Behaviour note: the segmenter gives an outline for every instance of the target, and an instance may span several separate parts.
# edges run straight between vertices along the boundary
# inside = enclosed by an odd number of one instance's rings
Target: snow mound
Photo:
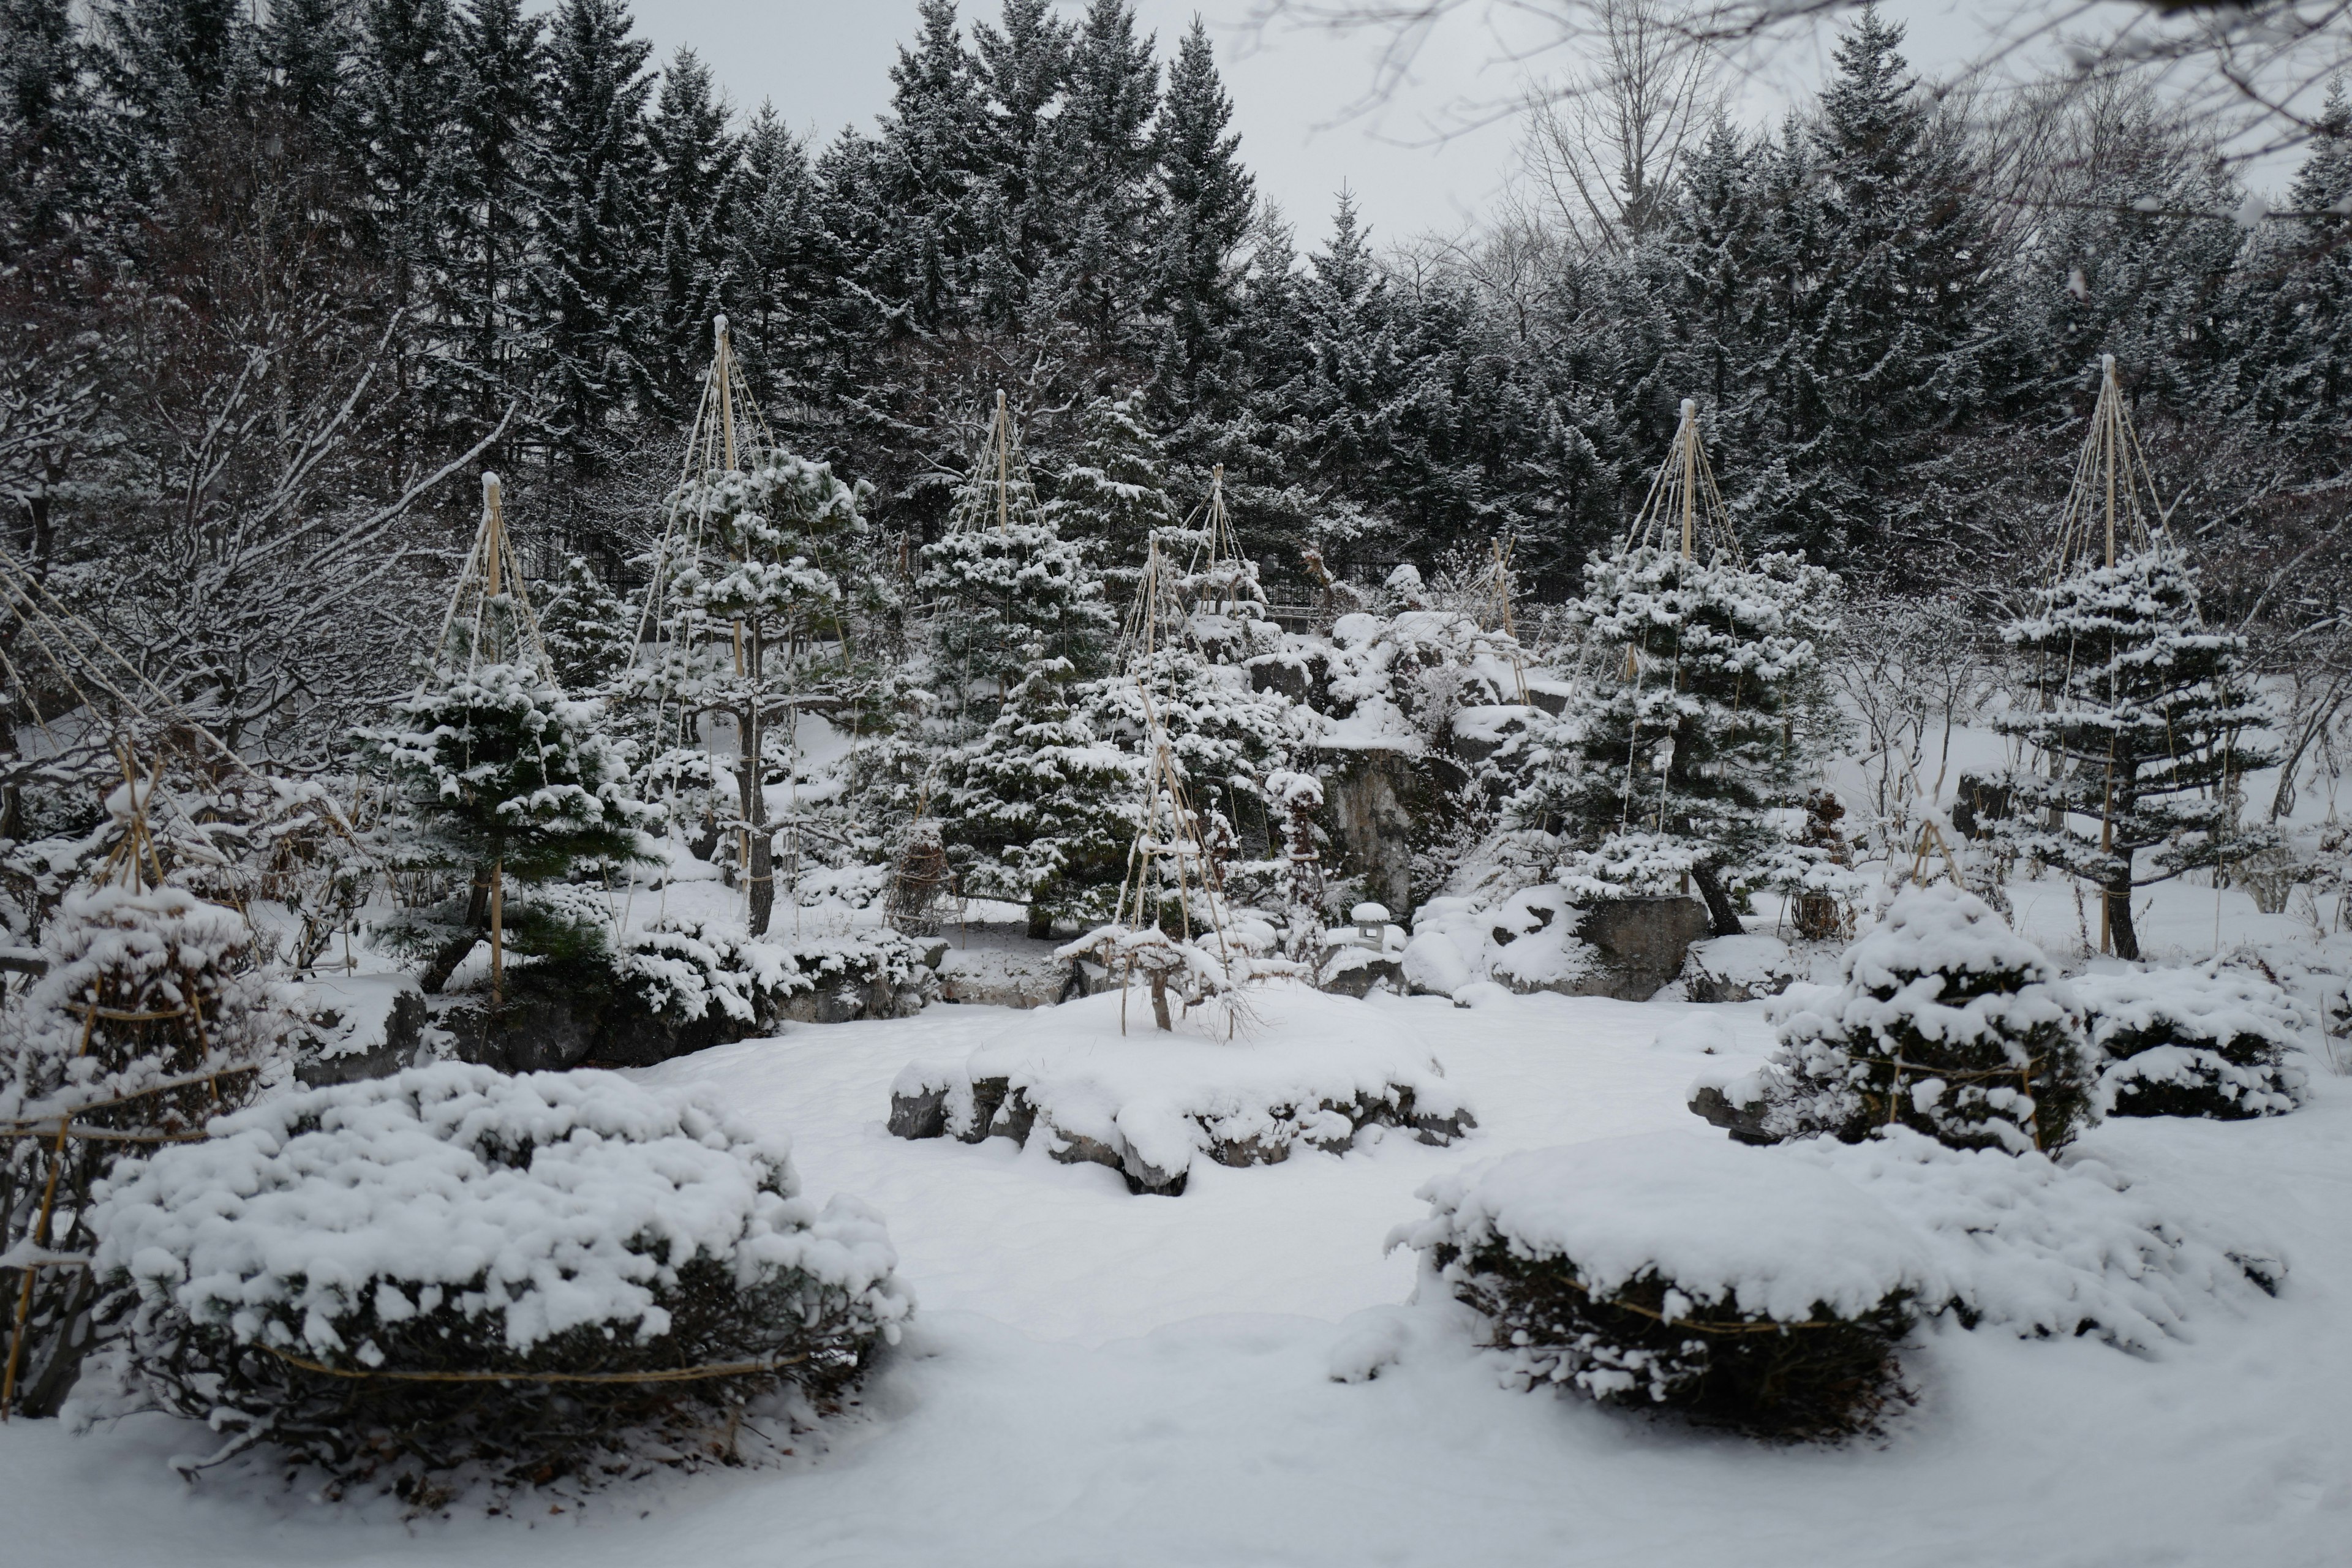
[[[2257,1237],[2222,1237],[2186,1194],[2131,1181],[2109,1163],[2076,1154],[2060,1163],[2040,1154],[1953,1149],[1899,1125],[1857,1146],[1819,1138],[1784,1147],[1787,1155],[1843,1177],[1914,1230],[1927,1247],[1945,1291],[1942,1301],[1969,1323],[1987,1322],[2032,1337],[2095,1334],[2124,1347],[2145,1351],[2181,1333],[2200,1299],[2246,1300],[2284,1273],[2274,1247]]]
[[[1679,1018],[1660,1030],[1649,1047],[1654,1050],[1679,1055],[1729,1056],[1737,1050],[1737,1034],[1723,1018],[1700,1012]]]
[[[1570,1258],[1584,1288],[1609,1296],[1644,1275],[1656,1273],[1699,1305],[1729,1305],[1745,1316],[1800,1323],[1825,1306],[1840,1316],[1861,1316],[1898,1290],[1934,1300],[1945,1292],[1944,1279],[1915,1230],[1833,1170],[1698,1134],[1651,1133],[1528,1152],[1477,1164],[1424,1184],[1417,1194],[1433,1205],[1430,1217],[1391,1232],[1389,1245],[1471,1254],[1498,1240],[1517,1256]]]
[[[1114,991],[1029,1014],[1019,1025],[961,1058],[910,1064],[893,1084],[892,1131],[903,1137],[1043,1137],[1057,1160],[1099,1163],[1120,1170],[1137,1192],[1181,1193],[1197,1155],[1233,1166],[1280,1163],[1302,1145],[1338,1152],[1367,1124],[1408,1127],[1427,1142],[1449,1142],[1475,1122],[1428,1050],[1396,1014],[1374,1005],[1278,979],[1238,993],[1238,1016],[1231,1038],[1211,1031],[1198,1008],[1172,1032],[1157,1031],[1144,994],[1124,998]]]

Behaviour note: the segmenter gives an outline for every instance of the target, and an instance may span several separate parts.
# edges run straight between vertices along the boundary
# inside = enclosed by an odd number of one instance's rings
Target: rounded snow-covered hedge
[[[2070,1141],[2094,1111],[2093,1059],[2073,994],[2047,957],[1973,895],[1942,886],[1907,890],[1896,898],[1881,924],[1847,949],[1839,987],[1791,988],[1779,1011],[1780,1049],[1763,1069],[1743,1080],[1697,1085],[1692,1108],[1752,1142],[1826,1133],[1853,1143],[1881,1127],[1905,1125],[1951,1147],[2053,1152]]]
[[[478,1461],[510,1479],[579,1468],[651,1431],[678,1441],[787,1383],[824,1394],[856,1378],[877,1341],[894,1341],[912,1309],[880,1217],[851,1198],[819,1208],[800,1195],[785,1141],[750,1135],[698,1097],[651,1091],[599,1071],[510,1077],[453,1063],[287,1097],[221,1121],[211,1142],[164,1149],[113,1180],[96,1215],[100,1272],[138,1290],[128,1350],[134,1374],[156,1401],[231,1436],[230,1448],[275,1443],[343,1476],[415,1477]]]
[[[2084,975],[2074,983],[2076,994],[2089,1017],[2091,1042],[2104,1058],[2099,1089],[2108,1114],[2119,1116],[2185,1116],[2232,1120],[2284,1113],[2300,1104],[2305,1076],[2284,1055],[2301,1038],[2303,1017],[2293,1000],[2276,985],[2238,971],[2148,970]]]
[[[1433,1212],[1389,1238],[1423,1252],[1425,1276],[1484,1314],[1525,1384],[1559,1384],[1606,1404],[1669,1407],[1762,1434],[1820,1436],[1865,1428],[1896,1389],[1895,1342],[1946,1294],[1940,1276],[1917,1234],[1859,1189],[1831,1172],[1778,1152],[1682,1134],[1646,1134],[1515,1154],[1433,1181],[1420,1190]]]

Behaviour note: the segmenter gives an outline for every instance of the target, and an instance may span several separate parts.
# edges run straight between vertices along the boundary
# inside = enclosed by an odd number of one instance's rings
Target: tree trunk
[[[1744,935],[1744,928],[1730,895],[1714,868],[1705,868],[1693,870],[1692,880],[1698,889],[1709,913],[1713,936]]]
[[[763,659],[763,641],[755,625],[747,640],[753,696],[747,708],[743,727],[744,749],[740,773],[744,816],[750,826],[746,859],[749,934],[762,937],[769,931],[775,897],[772,845],[768,831],[762,773],[763,743],[758,699]]]
[[[2114,955],[2128,961],[2137,961],[2141,956],[2131,912],[2132,880],[2128,869],[2103,889],[2110,941]]]
[[[1172,1024],[1167,992],[1167,975],[1163,973],[1154,969],[1149,977],[1155,1021],[1158,1028],[1165,1032],[1172,1032]]]

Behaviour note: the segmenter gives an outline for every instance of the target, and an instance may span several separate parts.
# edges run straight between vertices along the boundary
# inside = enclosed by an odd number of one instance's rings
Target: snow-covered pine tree
[[[855,602],[879,590],[859,577],[866,531],[855,491],[826,466],[786,452],[755,456],[751,468],[719,470],[688,480],[667,501],[672,550],[653,564],[667,641],[662,667],[652,673],[672,731],[664,737],[673,747],[691,738],[697,724],[718,721],[740,738],[738,829],[749,839],[745,862],[751,935],[765,935],[774,900],[772,833],[764,790],[772,752],[791,743],[789,726],[801,708],[836,690],[854,676],[850,616]]]
[[[454,17],[447,0],[371,0],[356,7],[358,37],[351,79],[344,89],[350,138],[366,195],[366,224],[372,241],[389,265],[392,305],[415,305],[442,268],[441,241],[449,195],[447,160],[441,154],[442,117],[456,90]]]
[[[2261,731],[2271,712],[2246,672],[2244,637],[2202,626],[2194,569],[2179,548],[2162,542],[2061,577],[2040,610],[2010,625],[2004,636],[2029,661],[2036,697],[1997,721],[2000,730],[2022,741],[2037,763],[2011,773],[2013,810],[2000,831],[2018,851],[2090,880],[2102,889],[2106,933],[2117,956],[2141,956],[2130,900],[2135,889],[2252,852],[2266,839],[2239,824],[2241,780],[2274,760]]]
[[[771,103],[763,103],[743,134],[744,193],[732,210],[725,238],[730,249],[721,277],[727,315],[749,384],[764,406],[777,406],[805,391],[802,377],[839,344],[838,311],[828,308],[824,258],[828,240],[814,208],[818,194],[805,149]]]
[[[558,452],[576,472],[593,472],[614,455],[610,423],[651,389],[650,358],[657,339],[649,308],[646,258],[651,252],[650,163],[645,110],[655,83],[643,70],[652,45],[635,36],[625,0],[561,0],[550,26],[546,51],[546,118],[541,154],[535,163],[534,224],[541,244],[530,284],[532,310],[545,331],[539,347],[542,387],[551,405],[545,423]]]
[[[1072,45],[1067,89],[1049,132],[1052,216],[1061,247],[1045,285],[1060,317],[1078,329],[1089,357],[1098,361],[1135,363],[1149,353],[1144,307],[1150,290],[1149,229],[1151,212],[1152,121],[1158,102],[1159,71],[1152,36],[1138,37],[1133,0],[1089,0]]]
[[[483,934],[492,941],[492,1005],[501,1000],[505,885],[559,881],[582,862],[629,863],[641,857],[641,826],[651,815],[629,789],[627,756],[605,731],[599,704],[568,698],[554,678],[505,534],[496,475],[485,475],[485,518],[426,679],[419,689],[392,704],[390,723],[357,735],[363,753],[391,783],[399,813],[397,857],[470,873],[470,889],[462,904],[423,912],[399,922],[390,934],[429,953],[425,988],[436,990]]]
[[[637,611],[616,594],[584,555],[569,554],[558,577],[541,586],[535,609],[538,630],[556,679],[565,690],[584,694],[597,691],[624,669],[635,650]]]
[[[1790,799],[1804,770],[1793,721],[1835,624],[1836,577],[1788,553],[1742,561],[1696,449],[1696,408],[1687,403],[1668,479],[1630,542],[1586,565],[1584,595],[1570,610],[1596,665],[1593,688],[1554,734],[1510,809],[1517,822],[1559,834],[1562,852],[1554,875],[1573,892],[1587,897],[1661,896],[1696,887],[1719,936],[1742,931],[1732,888],[1782,866],[1790,851],[1765,815]],[[1686,512],[1676,485],[1696,487]],[[1693,443],[1691,464],[1683,468],[1684,440]]]
[[[1181,416],[1203,401],[1223,403],[1234,390],[1241,356],[1235,333],[1241,307],[1236,260],[1249,230],[1254,208],[1254,182],[1239,160],[1239,137],[1228,130],[1234,108],[1220,78],[1204,25],[1197,15],[1179,44],[1153,132],[1160,220],[1152,242],[1153,311],[1168,324],[1158,357],[1164,384],[1159,392]]]
[[[1297,708],[1279,692],[1253,690],[1245,668],[1211,663],[1188,643],[1180,640],[1131,659],[1128,670],[1089,684],[1081,703],[1097,732],[1130,751],[1140,752],[1148,742],[1145,690],[1194,809],[1223,819],[1235,833],[1245,827],[1253,839],[1280,835],[1265,782],[1269,770],[1300,742]]]
[[[531,190],[545,115],[543,22],[524,11],[523,0],[478,0],[455,18],[454,111],[445,124],[441,146],[451,198],[444,241],[441,310],[453,332],[452,354],[469,384],[461,400],[477,419],[491,419],[526,388],[532,330],[526,291],[537,258]]]
[[[680,47],[663,73],[649,127],[655,220],[661,224],[654,304],[660,337],[657,379],[671,404],[686,410],[707,360],[709,326],[722,293],[733,201],[740,194],[738,142],[726,131],[730,109],[714,84],[710,71],[693,49]]]
[[[957,493],[945,536],[922,550],[916,590],[930,608],[935,683],[946,719],[970,732],[983,726],[1038,658],[1065,661],[1076,679],[1091,678],[1105,668],[1118,622],[1101,579],[1080,543],[1064,538],[1043,510],[1002,399],[991,442]]]
[[[1115,917],[1130,848],[1142,816],[1142,763],[1099,733],[1072,700],[1076,671],[1067,659],[1051,656],[1038,641],[1026,647],[1025,672],[987,729],[947,760],[933,806],[966,894],[1027,904],[1030,934],[1046,938],[1057,922],[1075,922],[1083,930]]]
[[[1185,561],[1206,539],[1186,533],[1167,492],[1162,447],[1134,398],[1090,397],[1080,414],[1078,441],[1053,482],[1053,495],[1040,511],[1065,540],[1091,542],[1109,580],[1129,593],[1152,541],[1173,560]]]

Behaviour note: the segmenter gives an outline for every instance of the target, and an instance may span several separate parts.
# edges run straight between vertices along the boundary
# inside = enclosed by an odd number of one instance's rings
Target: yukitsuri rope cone
[[[158,1145],[203,1140],[209,1119],[248,1100],[283,1053],[292,1026],[250,969],[253,933],[244,916],[169,883],[147,816],[163,770],[161,760],[142,776],[126,745],[118,756],[124,782],[107,803],[122,831],[94,887],[68,893],[43,934],[46,971],[0,1027],[0,1282],[10,1306],[5,1368],[0,1370],[0,1413],[55,1414],[88,1354],[121,1314],[126,1298],[92,1273],[92,1189],[122,1162]]]
[[[1592,689],[1512,806],[1520,822],[1560,837],[1552,878],[1579,898],[1600,900],[1699,894],[1715,936],[1741,934],[1736,888],[1769,880],[1784,883],[1822,868],[1822,856],[1784,840],[1768,816],[1790,796],[1801,773],[1801,702],[1824,642],[1835,628],[1833,576],[1790,553],[1745,558],[1705,454],[1695,404],[1686,402],[1675,441],[1630,531],[1616,549],[1586,563],[1584,591],[1570,612],[1584,632]]]
[[[709,780],[732,773],[735,799],[731,811],[710,798],[711,826],[723,838],[729,875],[743,894],[747,934],[764,938],[776,908],[779,848],[788,885],[796,873],[803,821],[789,797],[797,768],[782,769],[789,800],[782,818],[772,817],[765,789],[771,739],[782,734],[786,753],[796,753],[798,718],[810,708],[836,712],[856,700],[860,663],[854,646],[853,604],[877,607],[894,596],[864,569],[871,543],[853,490],[828,466],[781,448],[759,412],[723,316],[714,320],[714,353],[679,480],[663,501],[664,532],[653,557],[625,688],[651,700],[656,734],[655,772],[682,772],[689,761]],[[731,742],[731,764],[720,762],[721,742]]]
[[[1998,826],[2001,838],[2026,858],[2077,875],[2100,891],[2099,949],[2130,960],[2141,956],[2131,905],[2134,889],[2196,868],[2213,868],[2218,887],[2231,862],[2273,846],[2272,836],[2238,821],[2242,779],[2276,760],[2263,734],[2274,716],[2246,672],[2243,637],[2203,625],[2195,569],[2169,532],[2110,356],[2105,358],[2097,404],[2063,509],[2049,581],[2039,605],[2007,627],[2006,640],[2031,658],[2035,699],[2000,719],[1998,727],[2021,742],[2023,763],[2009,775],[2011,814]],[[2070,826],[2070,818],[2095,824],[2095,835]]]
[[[1156,655],[1186,637],[1186,608],[1157,541],[1152,543],[1121,642],[1129,676],[1136,683],[1145,724],[1141,811],[1114,921],[1059,951],[1063,955],[1092,955],[1120,979],[1124,1030],[1126,990],[1139,975],[1147,984],[1157,1029],[1173,1029],[1169,986],[1180,983],[1190,995],[1231,993],[1247,962],[1230,931],[1218,857],[1208,839],[1202,813],[1193,804],[1152,689]],[[1241,1016],[1238,1002],[1228,1002],[1228,1032]]]

